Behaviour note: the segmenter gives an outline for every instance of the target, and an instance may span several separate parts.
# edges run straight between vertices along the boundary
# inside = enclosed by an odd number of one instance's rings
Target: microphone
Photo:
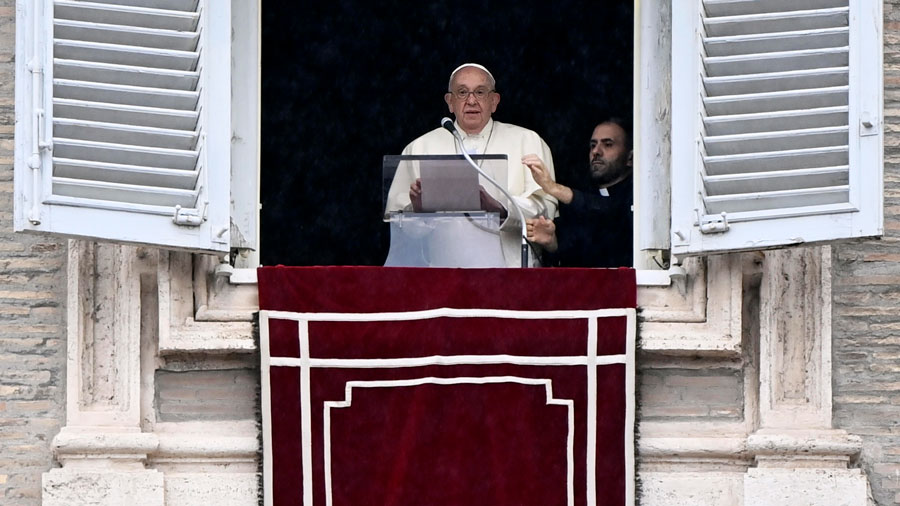
[[[448,117],[444,117],[441,121],[441,126],[449,131],[455,136],[457,135],[457,132],[454,125],[452,120]]]
[[[526,224],[523,211],[503,185],[501,185],[495,180],[481,169],[473,160],[463,145],[463,141],[452,120],[445,116],[441,121],[441,126],[449,131],[453,136],[455,141],[458,145],[460,151],[469,164],[483,177],[499,190],[508,200],[516,212],[520,220],[521,226],[521,264],[522,268],[529,267],[528,256],[528,250]]]

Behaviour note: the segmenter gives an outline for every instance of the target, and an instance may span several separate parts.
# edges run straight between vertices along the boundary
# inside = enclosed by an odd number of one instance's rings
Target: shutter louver
[[[693,31],[673,23],[673,48],[678,42],[682,58],[691,50],[697,59],[696,74],[673,80],[673,117],[681,118],[673,121],[673,158],[683,165],[673,167],[673,176],[678,177],[678,171],[692,170],[691,183],[673,181],[673,251],[680,254],[761,247],[836,238],[844,232],[815,238],[817,231],[776,229],[773,222],[741,237],[738,243],[722,238],[742,223],[787,218],[854,213],[861,208],[859,185],[868,170],[878,178],[880,207],[880,152],[876,158],[879,167],[864,167],[858,162],[865,141],[858,141],[863,134],[854,124],[865,112],[880,118],[880,109],[867,111],[855,94],[871,92],[860,87],[859,68],[853,69],[861,47],[851,50],[851,44],[870,43],[872,36],[850,26],[859,16],[847,0],[697,0],[697,9],[691,12]],[[848,227],[845,237],[880,234],[880,211],[874,211],[878,224],[864,232],[858,222]],[[674,218],[677,212],[692,214],[690,230]],[[880,107],[880,71],[876,71],[877,87],[874,95]],[[679,72],[678,52],[673,49],[673,73]],[[679,100],[690,96],[694,116]],[[690,132],[677,130],[686,126],[694,133],[695,143],[689,141]],[[880,44],[880,30],[875,35]]]
[[[810,10],[799,10],[796,2],[723,1],[707,0],[703,17],[703,100],[702,171],[705,213],[712,215],[728,212],[730,221],[740,220],[740,213],[778,209],[796,213],[797,208],[849,203],[848,128],[849,56],[849,10],[845,1],[805,2]],[[760,165],[754,162],[765,157],[768,163]]]
[[[199,94],[199,23],[198,0],[168,1],[165,9],[140,7],[148,2],[56,0],[54,13],[53,66],[53,195],[169,208],[178,205],[187,208],[197,208],[200,162],[198,140]]]
[[[231,3],[206,0],[36,0],[18,3],[17,27],[29,27],[17,39],[16,230],[48,232],[82,237],[205,251],[228,251],[230,245],[231,109]]]

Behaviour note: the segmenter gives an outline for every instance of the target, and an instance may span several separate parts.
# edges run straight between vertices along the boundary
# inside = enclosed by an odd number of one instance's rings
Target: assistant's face
[[[451,84],[450,92],[444,95],[450,112],[454,114],[457,121],[463,130],[470,134],[480,133],[490,119],[491,115],[495,112],[500,99],[499,95],[494,91],[487,73],[477,68],[471,67],[466,67],[456,73]],[[476,97],[475,91],[486,92],[481,100]],[[466,95],[461,100],[458,95]]]
[[[627,148],[625,133],[621,127],[614,123],[603,123],[594,128],[590,143],[590,168],[592,181],[602,187],[614,184],[625,178],[631,172],[632,162],[631,152]]]

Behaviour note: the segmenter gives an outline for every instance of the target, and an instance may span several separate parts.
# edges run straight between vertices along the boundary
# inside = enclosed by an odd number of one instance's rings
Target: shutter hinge
[[[723,211],[720,215],[706,215],[701,217],[698,209],[695,209],[700,232],[704,234],[722,233],[728,231],[730,227],[727,218],[727,213]]]
[[[179,205],[176,205],[173,220],[176,225],[196,227],[201,225],[206,219],[206,211],[209,203],[205,203],[202,211],[196,208],[183,208]]]

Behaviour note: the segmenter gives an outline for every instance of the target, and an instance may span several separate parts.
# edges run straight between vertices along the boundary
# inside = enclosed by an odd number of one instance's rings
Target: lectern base
[[[498,268],[507,266],[503,253],[500,237],[499,218],[496,213],[441,213],[437,214],[395,213],[390,215],[391,233],[391,243],[389,253],[384,265],[388,267],[446,267],[469,268]]]

